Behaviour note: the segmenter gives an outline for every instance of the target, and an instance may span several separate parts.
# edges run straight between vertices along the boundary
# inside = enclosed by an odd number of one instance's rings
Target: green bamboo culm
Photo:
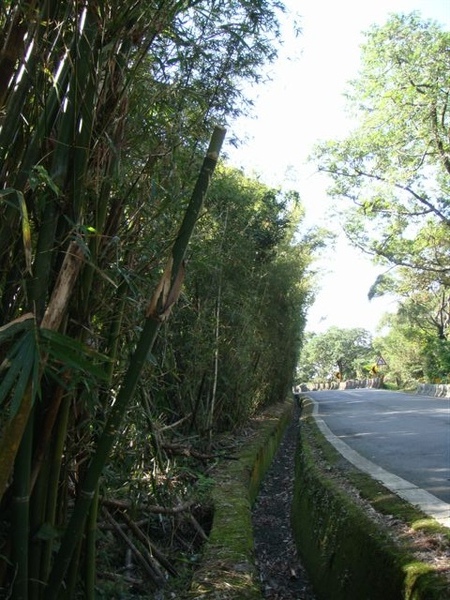
[[[32,439],[32,421],[29,420],[25,429],[25,434],[22,439],[16,461],[15,468],[17,476],[13,479],[13,500],[12,523],[14,531],[12,551],[12,555],[13,561],[16,566],[16,575],[13,587],[13,597],[18,600],[28,600],[28,578],[29,556],[28,550],[29,530],[29,513],[30,491],[29,486],[30,466],[30,462]]]
[[[85,528],[86,521],[97,487],[100,477],[118,433],[125,412],[134,393],[144,366],[157,338],[162,322],[168,317],[171,308],[178,296],[184,269],[184,260],[188,245],[205,198],[220,152],[226,133],[225,128],[217,126],[214,131],[195,186],[172,250],[170,260],[148,309],[144,325],[118,394],[98,442],[96,451],[89,464],[76,504],[64,535],[50,575],[45,596],[45,600],[57,600],[75,549]]]
[[[96,554],[97,523],[99,499],[99,485],[97,485],[95,496],[90,508],[87,525],[86,534],[85,581],[85,596],[86,600],[96,600],[96,595],[95,585],[96,583],[96,564],[95,560]]]

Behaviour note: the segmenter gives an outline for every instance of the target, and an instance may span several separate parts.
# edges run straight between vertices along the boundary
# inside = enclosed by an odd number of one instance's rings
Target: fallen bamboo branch
[[[165,582],[165,577],[157,564],[155,559],[150,555],[148,551],[141,552],[129,537],[123,530],[105,507],[102,508],[106,519],[110,522],[114,529],[132,551],[135,557],[149,577],[158,587],[162,587]]]
[[[126,524],[130,529],[142,543],[150,548],[152,554],[157,561],[174,577],[178,576],[178,572],[175,568],[164,555],[153,543],[144,533],[140,528],[138,524],[132,521],[128,515],[124,513],[121,515]]]
[[[155,514],[165,514],[169,515],[178,514],[182,512],[189,511],[195,502],[191,500],[174,507],[167,507],[156,505],[143,505],[140,509],[144,512],[146,511]],[[127,501],[108,499],[100,496],[99,500],[102,505],[106,507],[122,510],[127,510],[132,508],[132,503]]]
[[[208,537],[204,530],[199,523],[195,517],[190,512],[189,517],[188,517],[190,521],[194,528],[200,536],[203,541],[207,541]]]
[[[197,458],[195,459],[202,460],[213,460],[218,458],[222,458],[222,456],[214,454],[208,454],[202,453],[198,451],[191,446],[179,444],[163,443],[162,447],[164,450],[176,455]]]

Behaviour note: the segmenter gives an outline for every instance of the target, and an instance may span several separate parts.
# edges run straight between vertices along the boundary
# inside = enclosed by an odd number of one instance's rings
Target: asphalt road
[[[309,393],[310,397],[317,403],[316,416],[324,422],[334,436],[370,462],[427,492],[450,506],[450,399],[444,399],[372,389],[354,389],[356,390],[322,391]]]

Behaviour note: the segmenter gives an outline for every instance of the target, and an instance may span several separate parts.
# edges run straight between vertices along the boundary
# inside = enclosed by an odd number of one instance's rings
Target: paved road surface
[[[359,466],[384,483],[383,477],[391,480],[396,492],[412,502],[418,505],[450,527],[450,400],[372,389],[349,390],[312,392],[310,396],[316,403],[316,415],[319,425],[325,424],[324,432],[344,455],[348,447]]]

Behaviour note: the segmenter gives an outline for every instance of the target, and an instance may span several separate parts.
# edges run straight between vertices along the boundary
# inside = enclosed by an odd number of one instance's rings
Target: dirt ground
[[[288,426],[277,453],[263,482],[253,510],[253,524],[255,543],[255,551],[264,597],[268,600],[316,600],[306,572],[298,557],[290,523],[290,514],[293,492],[295,451],[298,433],[298,408],[296,414]]]

